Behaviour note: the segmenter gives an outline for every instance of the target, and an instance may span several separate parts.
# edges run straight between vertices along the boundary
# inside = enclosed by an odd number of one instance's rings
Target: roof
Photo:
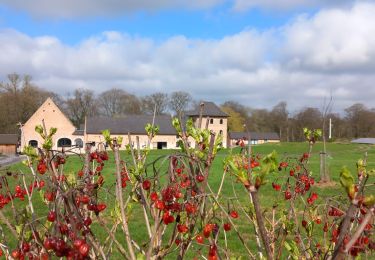
[[[119,118],[101,117],[95,117],[87,118],[87,128],[86,130],[87,134],[101,134],[101,130],[109,129],[112,134],[125,134],[129,133],[134,134],[146,134],[145,127],[146,123],[152,123],[153,116],[149,115],[129,115],[124,117]],[[176,135],[176,131],[172,125],[172,121],[170,115],[159,115],[155,117],[155,125],[159,126],[159,135]]]
[[[220,109],[215,103],[206,101],[201,102],[204,104],[202,116],[207,117],[228,117],[228,114],[227,114]],[[185,114],[188,116],[200,116],[200,106],[197,106],[194,110],[190,111],[187,111]]]
[[[7,145],[12,144],[16,144],[14,145],[18,144],[19,137],[18,134],[0,134],[0,144],[4,144],[2,145],[9,144]]]
[[[354,143],[367,144],[375,144],[375,138],[357,138],[359,139],[355,139],[350,142]]]
[[[73,133],[73,135],[77,135],[80,136],[84,135],[84,130],[80,130],[76,129]]]
[[[251,140],[278,140],[280,139],[277,133],[273,132],[250,132],[250,136]],[[243,139],[247,140],[248,138],[248,133],[246,132],[229,132],[230,139]]]

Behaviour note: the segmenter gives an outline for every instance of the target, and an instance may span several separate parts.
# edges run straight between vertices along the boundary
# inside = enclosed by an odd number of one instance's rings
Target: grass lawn
[[[331,178],[336,184],[329,187],[319,187],[319,185],[313,186],[313,190],[320,194],[317,203],[321,203],[327,198],[337,196],[341,196],[342,201],[346,199],[343,189],[338,182],[340,169],[345,165],[350,169],[355,177],[356,164],[357,160],[364,157],[366,151],[368,155],[368,162],[369,168],[375,168],[375,146],[368,145],[328,143],[327,146],[328,157],[327,162],[328,169]],[[308,151],[308,143],[280,143],[278,144],[265,144],[253,146],[253,152],[256,154],[264,155],[276,150],[279,156],[279,161],[286,157],[294,157],[299,158],[303,152]],[[272,189],[271,183],[288,174],[284,172],[279,172],[269,175],[269,183],[264,186],[260,189],[260,198],[263,209],[269,209],[273,206],[280,208],[284,205],[283,193],[277,192]],[[226,176],[226,181],[222,193],[222,200],[225,201],[234,197],[233,192],[234,188],[239,198],[239,202],[232,205],[238,209],[238,203],[242,205],[249,205],[248,197],[241,184],[235,182],[233,176]],[[219,152],[215,159],[210,173],[209,184],[215,192],[218,189],[223,172],[223,159],[229,154],[230,150],[226,149]],[[146,230],[143,224],[143,218],[139,217],[141,212],[139,208],[135,207],[129,221],[131,223],[130,230],[131,235],[141,244],[147,242]],[[250,224],[244,216],[240,217],[236,222],[249,246],[256,254],[256,246],[254,233]],[[319,179],[319,153],[323,148],[322,143],[318,143],[313,147],[312,156],[310,159],[309,167],[317,182]],[[114,162],[111,152],[110,158],[102,172],[105,179],[104,187],[110,187],[115,183]],[[153,150],[148,157],[148,162],[152,162],[161,157],[156,166],[163,170],[167,169],[167,163],[162,165],[163,157],[179,152],[172,150]],[[228,232],[228,250],[236,255],[240,255],[245,251],[234,232]],[[82,160],[77,156],[70,156],[64,168],[64,173],[75,175],[82,166]],[[105,210],[104,214],[109,220],[111,211],[113,207],[114,197],[105,192],[98,192],[99,201],[105,201],[109,207]],[[41,196],[35,193],[35,204],[36,211],[45,215],[48,209],[41,200]],[[28,169],[20,163],[0,171],[1,176],[7,171],[17,172],[22,171],[28,174]],[[100,227],[93,225],[94,232],[100,237],[105,239],[106,235]],[[3,210],[5,215],[10,216],[10,208],[8,204]],[[23,202],[17,200],[15,204],[16,208],[26,204],[26,200]],[[122,159],[129,160],[130,156],[123,151],[121,153]],[[121,259],[115,249],[112,259]],[[373,186],[366,192],[374,194],[374,188]],[[12,185],[22,180],[13,178]],[[202,247],[193,243],[193,247],[198,249]],[[123,239],[118,232],[119,241],[123,241]],[[206,255],[208,249],[204,249],[202,254]],[[318,232],[317,239],[321,238],[322,234]],[[374,177],[368,182],[374,184]],[[191,257],[194,255],[195,250],[193,249]],[[152,171],[151,165],[147,170]],[[175,256],[171,256],[170,259],[175,259]],[[14,246],[16,241],[11,241]],[[3,227],[6,230],[5,224]]]

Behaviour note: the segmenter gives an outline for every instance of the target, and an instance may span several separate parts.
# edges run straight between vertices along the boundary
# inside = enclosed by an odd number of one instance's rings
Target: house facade
[[[53,127],[57,128],[57,131],[53,138],[53,145],[52,149],[59,150],[63,148],[68,149],[72,149],[76,152],[83,152],[83,144],[87,142],[95,143],[96,147],[100,143],[104,143],[104,139],[101,133],[104,129],[109,129],[112,135],[123,137],[122,150],[129,142],[128,134],[130,134],[132,145],[136,145],[137,138],[141,148],[147,146],[148,142],[148,137],[145,130],[145,124],[153,122],[153,116],[145,115],[134,115],[124,116],[120,118],[98,117],[87,118],[84,129],[77,129],[68,118],[49,97],[21,128],[21,151],[26,144],[35,147],[41,147],[43,141],[39,134],[35,132],[35,126],[44,124],[47,130]],[[171,116],[165,115],[157,115],[154,120],[154,124],[159,126],[159,133],[155,136],[150,144],[151,149],[175,149],[177,146],[178,136],[172,124],[172,120]],[[216,133],[223,135],[223,146],[227,148],[227,121],[228,115],[221,111],[220,108],[211,102],[204,102],[202,114],[202,127],[206,127]],[[196,108],[198,109],[186,112],[186,116],[192,118],[195,124],[198,125],[200,108]]]
[[[83,143],[83,135],[76,132],[76,128],[68,118],[59,108],[53,101],[51,98],[48,98],[37,110],[21,128],[21,149],[22,151],[24,146],[30,145],[34,147],[41,147],[43,142],[43,141],[39,134],[35,132],[35,127],[38,125],[44,125],[48,131],[52,126],[58,129],[53,139],[53,145],[52,149],[56,149],[64,147],[70,147],[76,143]]]

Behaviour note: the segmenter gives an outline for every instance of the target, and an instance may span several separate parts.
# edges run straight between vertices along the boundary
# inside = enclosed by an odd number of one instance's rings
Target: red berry
[[[20,185],[17,185],[15,188],[15,192],[17,193],[21,193],[22,191],[22,189]]]
[[[165,207],[165,203],[163,201],[159,200],[158,200],[156,201],[155,202],[155,207],[160,210],[163,210]]]
[[[73,244],[74,248],[79,249],[80,247],[84,242],[85,241],[81,239],[77,239],[75,240],[74,240]]]
[[[50,211],[48,214],[47,219],[48,221],[53,222],[56,220],[56,212],[54,211]]]
[[[238,218],[239,216],[237,212],[238,211],[233,210],[230,212],[230,216],[233,218]]]
[[[207,238],[209,237],[213,228],[213,224],[206,224],[203,230],[203,235]]]
[[[179,233],[186,233],[188,231],[188,227],[184,224],[178,224],[177,227]]]
[[[195,214],[197,210],[196,206],[193,204],[188,202],[188,203],[185,204],[185,209],[188,214]]]
[[[21,254],[19,249],[15,249],[11,252],[11,256],[15,259],[21,258],[20,257]]]
[[[292,196],[290,191],[286,191],[285,194],[285,199],[287,200],[291,199]]]
[[[158,194],[156,192],[152,192],[150,195],[150,199],[155,202],[156,201],[158,200]]]
[[[104,208],[105,210],[107,206],[105,205],[107,204],[102,203],[98,203],[100,204],[97,204],[97,210],[100,212],[104,210]]]
[[[43,175],[47,170],[47,168],[46,164],[42,161],[40,161],[37,166],[37,170],[39,173]]]
[[[21,248],[22,246],[22,251],[25,252],[31,251],[30,250],[30,244],[26,242],[23,242]]]
[[[204,240],[204,237],[201,235],[197,235],[196,238],[197,243],[202,244],[203,244]]]
[[[196,180],[199,182],[203,182],[205,178],[203,175],[200,174],[196,176]]]
[[[50,238],[46,238],[43,243],[43,245],[45,248],[45,249],[49,250],[53,248],[53,244],[54,244],[52,239]]]
[[[281,189],[281,185],[274,183],[272,183],[272,186],[274,190],[279,191]]]
[[[151,186],[151,182],[148,180],[144,180],[142,184],[142,188],[145,190],[149,190]]]
[[[229,223],[224,223],[223,227],[225,231],[230,231],[231,229],[231,224]]]
[[[88,216],[83,222],[84,225],[86,226],[90,226],[92,223],[92,219]]]
[[[80,247],[79,248],[79,253],[83,256],[87,256],[89,252],[90,248],[88,244],[86,243],[82,243]]]

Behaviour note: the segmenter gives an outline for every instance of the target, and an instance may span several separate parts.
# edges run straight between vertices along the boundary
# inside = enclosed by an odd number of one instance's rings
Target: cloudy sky
[[[321,108],[325,99],[332,95],[334,100],[334,110],[339,112],[354,103],[359,102],[375,108],[375,1],[325,0],[116,0],[0,0],[0,80],[4,81],[9,73],[29,74],[38,86],[57,92],[63,96],[77,88],[87,88],[99,92],[116,87],[141,96],[159,91],[168,92],[179,90],[189,91],[196,99],[210,100],[220,103],[230,99],[255,108],[270,108],[281,101],[287,101],[290,111],[309,106]]]

